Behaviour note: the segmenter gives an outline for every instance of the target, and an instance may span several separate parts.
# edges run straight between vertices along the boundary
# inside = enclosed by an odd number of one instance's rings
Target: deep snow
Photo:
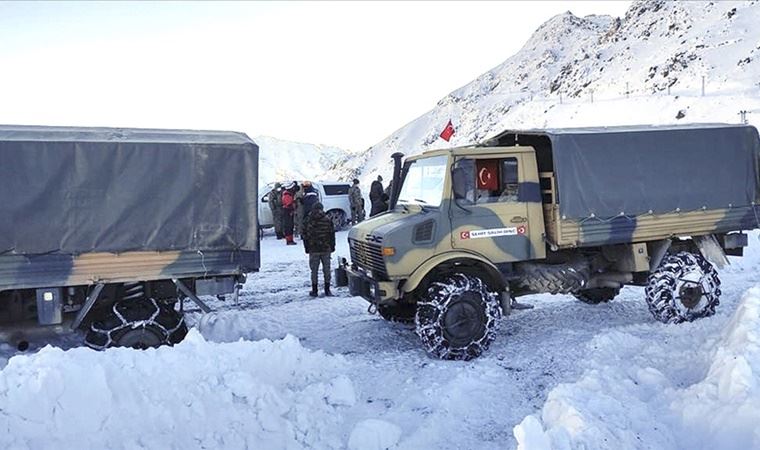
[[[336,297],[309,299],[306,259],[301,246],[288,247],[268,234],[263,241],[262,271],[250,278],[238,303],[212,301],[216,311],[205,315],[193,311],[188,319],[196,325],[186,340],[175,347],[140,352],[118,348],[99,353],[85,348],[71,348],[73,339],[53,339],[58,346],[39,349],[39,341],[32,341],[33,352],[13,355],[0,373],[0,447],[26,448],[355,448],[495,448],[556,448],[746,448],[760,445],[755,425],[759,417],[760,355],[760,288],[744,292],[760,282],[760,247],[756,233],[751,235],[749,255],[721,272],[724,292],[717,316],[689,324],[666,325],[653,321],[643,301],[641,288],[626,288],[611,304],[590,306],[566,296],[541,295],[524,298],[537,307],[505,318],[492,348],[483,357],[471,362],[443,362],[426,357],[410,327],[387,322],[367,312],[367,303],[339,288]],[[338,254],[347,255],[345,232],[339,234]],[[8,345],[1,350],[7,358],[15,353]]]

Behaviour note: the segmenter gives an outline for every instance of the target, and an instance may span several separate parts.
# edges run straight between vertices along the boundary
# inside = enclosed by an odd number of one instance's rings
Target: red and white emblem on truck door
[[[526,234],[526,226],[519,226],[521,227],[497,228],[464,231],[460,232],[460,239],[464,240],[466,239],[493,238],[505,236],[513,236]]]

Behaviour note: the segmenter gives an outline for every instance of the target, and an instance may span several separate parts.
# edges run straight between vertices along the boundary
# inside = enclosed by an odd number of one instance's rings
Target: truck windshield
[[[442,199],[447,163],[447,155],[443,155],[416,160],[410,165],[399,195],[399,203],[420,204],[426,206],[439,206]]]

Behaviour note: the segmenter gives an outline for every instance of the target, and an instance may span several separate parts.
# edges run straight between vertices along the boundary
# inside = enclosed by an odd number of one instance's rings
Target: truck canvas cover
[[[679,211],[685,212],[703,209],[719,209],[753,205],[758,199],[758,158],[760,147],[757,130],[753,126],[720,124],[697,124],[699,125],[656,127],[648,126],[507,131],[494,138],[498,145],[533,145],[536,149],[540,171],[555,171],[560,212],[563,218],[576,219],[595,217],[634,216],[647,213],[661,214]]]
[[[258,170],[258,146],[244,134],[236,132],[169,130],[14,126],[0,126],[0,253],[26,254],[107,252],[116,253],[139,250],[157,251],[258,250],[256,205]]]

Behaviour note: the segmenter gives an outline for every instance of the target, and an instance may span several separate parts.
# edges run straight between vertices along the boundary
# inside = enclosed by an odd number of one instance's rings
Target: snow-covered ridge
[[[266,136],[258,136],[252,139],[260,146],[259,161],[259,184],[263,185],[272,181],[291,180],[316,180],[331,179],[330,172],[338,162],[344,160],[353,153],[349,150],[331,146],[286,141]]]
[[[514,430],[519,449],[529,450],[587,448],[596,448],[603,442],[606,448],[644,448],[737,449],[760,448],[760,383],[760,285],[747,291],[733,316],[721,333],[712,333],[710,321],[701,321],[687,325],[694,328],[693,336],[711,336],[706,339],[687,340],[674,338],[659,342],[631,333],[616,331],[602,334],[588,344],[592,360],[584,362],[590,367],[577,382],[557,386],[550,392],[539,417],[534,415],[526,417]]]
[[[684,122],[738,122],[740,109],[754,111],[748,117],[751,122],[760,123],[760,27],[760,4],[756,1],[727,2],[675,2],[659,0],[634,2],[622,19],[605,16],[576,17],[569,12],[554,17],[539,27],[519,52],[498,66],[442,98],[434,108],[339,167],[334,176],[347,177],[358,173],[366,184],[379,173],[385,176],[391,174],[390,155],[397,151],[412,155],[430,149],[478,142],[506,128],[518,128],[637,124],[662,124]],[[450,118],[457,130],[449,144],[437,137]],[[702,77],[705,81],[705,93],[702,97]]]

